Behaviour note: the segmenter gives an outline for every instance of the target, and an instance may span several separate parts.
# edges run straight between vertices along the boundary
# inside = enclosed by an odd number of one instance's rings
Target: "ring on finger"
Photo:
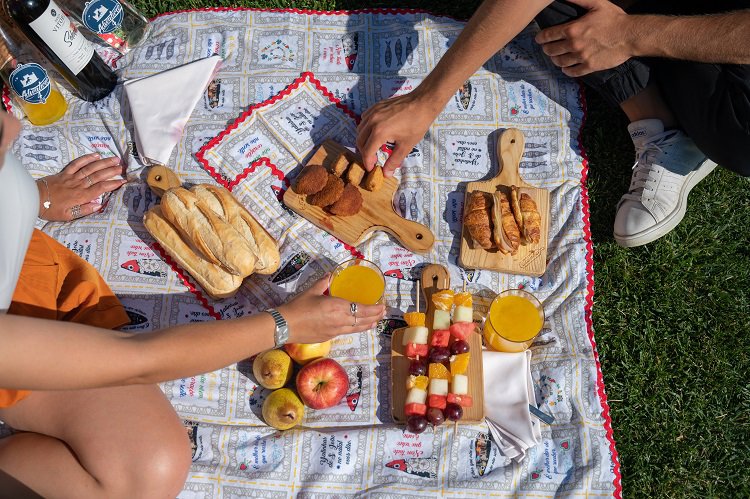
[[[71,207],[71,212],[73,220],[81,217],[81,209],[80,205],[75,205]]]
[[[358,320],[355,314],[354,316],[354,321],[352,325],[352,327],[353,327],[357,326],[358,322]]]
[[[356,303],[352,302],[350,305],[350,311],[352,316],[356,317],[357,310],[358,308]]]
[[[92,187],[93,183],[89,176],[88,175],[85,177],[89,184],[90,187],[91,185]]]

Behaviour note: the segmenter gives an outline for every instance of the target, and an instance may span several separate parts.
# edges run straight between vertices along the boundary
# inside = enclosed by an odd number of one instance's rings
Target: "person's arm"
[[[377,150],[386,142],[395,143],[395,148],[384,166],[386,175],[390,176],[425,133],[453,95],[475,71],[522,30],[551,0],[486,0],[479,7],[457,39],[433,70],[414,91],[405,95],[381,101],[370,108],[363,115],[358,132],[357,145],[367,169],[371,170],[375,164]]]
[[[129,335],[68,322],[52,321],[20,316],[0,315],[0,387],[12,389],[48,390],[61,389],[77,389],[130,384],[153,383],[213,371],[274,347],[275,323],[269,313],[258,313],[244,318],[180,325],[152,333]],[[328,284],[325,278],[278,309],[289,325],[289,341],[293,343],[312,343],[325,341],[339,335],[372,329],[385,312],[382,305],[358,305],[357,326],[354,326],[349,301],[322,295]]]
[[[725,13],[697,16],[629,15],[608,0],[567,0],[589,10],[587,14],[573,21],[544,29],[537,35],[536,40],[551,59],[567,76],[578,77],[594,72],[613,68],[633,57],[661,57],[710,63],[750,64],[750,9]]]

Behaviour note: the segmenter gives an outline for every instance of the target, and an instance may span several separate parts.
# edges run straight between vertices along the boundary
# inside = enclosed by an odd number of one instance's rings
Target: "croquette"
[[[344,188],[341,196],[337,201],[326,209],[331,213],[340,216],[351,216],[357,214],[361,209],[363,202],[363,198],[361,193],[357,187],[351,184],[346,184]]]
[[[349,162],[345,154],[341,153],[338,157],[333,163],[332,168],[332,173],[340,178],[344,174],[349,164]]]
[[[381,188],[384,181],[384,177],[382,169],[380,166],[375,166],[371,171],[366,174],[364,181],[364,188],[372,192],[378,191]]]
[[[309,202],[312,205],[323,207],[329,206],[336,202],[341,197],[344,190],[344,183],[338,176],[329,173],[328,176],[327,181],[323,189],[310,197]]]
[[[364,168],[360,163],[356,162],[351,162],[346,174],[348,182],[356,186],[358,186],[362,180],[366,172]]]
[[[307,165],[297,177],[294,191],[303,195],[309,195],[318,193],[324,188],[328,179],[328,171],[321,165]]]

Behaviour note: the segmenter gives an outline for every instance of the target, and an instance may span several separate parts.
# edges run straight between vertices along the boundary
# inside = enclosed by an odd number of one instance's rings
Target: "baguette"
[[[194,194],[183,188],[174,188],[165,192],[161,199],[162,214],[183,236],[186,241],[191,241],[198,250],[211,262],[220,265],[230,273],[242,277],[246,277],[254,271],[257,258],[245,238],[228,222]]]
[[[266,275],[276,272],[280,265],[280,254],[276,242],[265,229],[241,203],[227,190],[221,187],[207,184],[201,184],[193,187],[191,191],[197,198],[211,208],[214,212],[228,221],[247,241],[256,258],[254,272]]]
[[[216,299],[233,296],[239,288],[243,279],[229,273],[222,268],[203,257],[197,249],[184,241],[175,227],[167,221],[163,214],[160,206],[155,206],[144,213],[144,225],[148,231],[163,248],[177,263],[182,269],[186,270],[209,295]]]

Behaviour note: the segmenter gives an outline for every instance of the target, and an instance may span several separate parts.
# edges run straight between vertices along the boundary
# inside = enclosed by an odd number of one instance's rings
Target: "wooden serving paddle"
[[[541,217],[541,237],[538,243],[521,245],[515,255],[505,255],[496,249],[485,250],[478,246],[475,247],[467,229],[463,226],[459,259],[461,266],[465,268],[493,270],[508,273],[535,276],[541,276],[545,273],[550,217],[550,194],[548,190],[532,186],[521,179],[519,172],[519,166],[524,150],[524,136],[520,130],[511,128],[504,131],[498,141],[497,148],[500,170],[497,176],[487,181],[471,182],[467,184],[464,206],[466,208],[469,193],[476,190],[493,193],[499,190],[510,196],[510,187],[514,185],[530,196],[535,202]]]
[[[407,392],[406,381],[409,375],[409,365],[411,360],[405,356],[405,347],[401,344],[405,328],[400,328],[393,332],[391,340],[391,410],[394,421],[398,423],[405,423],[404,404]],[[482,339],[480,333],[469,335],[468,341],[471,355],[467,373],[469,381],[469,393],[473,401],[472,407],[464,408],[463,418],[457,423],[477,423],[484,419],[482,348]],[[432,296],[435,292],[446,289],[450,289],[450,276],[448,271],[444,266],[436,264],[429,264],[423,268],[421,278],[421,291],[426,302],[426,325],[432,331],[432,324],[434,313],[434,306],[432,302]],[[446,426],[451,421],[446,421]]]
[[[385,178],[381,188],[374,192],[359,188],[363,198],[363,205],[359,213],[351,216],[343,217],[330,214],[320,207],[307,203],[307,196],[296,193],[292,188],[287,189],[283,198],[284,203],[294,211],[320,228],[352,246],[358,245],[367,235],[376,230],[384,231],[392,235],[405,248],[415,253],[427,253],[434,244],[434,235],[429,228],[416,222],[405,219],[396,213],[392,200],[398,187],[398,182],[394,177]],[[318,149],[306,164],[318,164],[326,167],[343,153],[350,162],[356,161],[361,163],[361,158],[350,150],[331,140],[326,140]]]
[[[182,183],[177,175],[168,167],[160,165],[150,167],[147,177],[147,183],[153,192],[160,197],[163,195],[166,190],[176,187],[180,187]]]

